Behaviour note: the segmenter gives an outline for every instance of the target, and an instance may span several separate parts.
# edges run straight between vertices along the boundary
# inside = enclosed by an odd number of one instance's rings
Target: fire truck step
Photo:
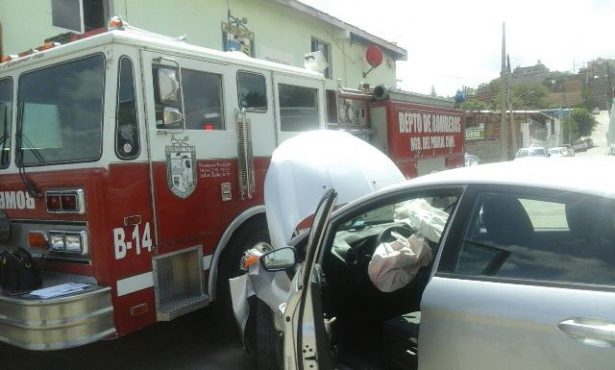
[[[173,319],[184,314],[188,313],[207,306],[210,302],[210,298],[206,295],[195,297],[191,297],[169,303],[161,307],[157,311],[157,317],[158,321],[168,321]]]

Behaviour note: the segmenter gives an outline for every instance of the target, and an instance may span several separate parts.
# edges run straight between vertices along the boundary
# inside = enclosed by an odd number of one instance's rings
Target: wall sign
[[[222,28],[223,50],[226,51],[239,51],[249,56],[254,57],[254,33],[245,28],[229,23],[222,22]]]

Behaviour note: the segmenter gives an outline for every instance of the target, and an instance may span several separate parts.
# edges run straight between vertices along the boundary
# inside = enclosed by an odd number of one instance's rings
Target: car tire
[[[282,369],[282,338],[275,328],[273,317],[273,313],[267,305],[258,299],[256,305],[256,343],[255,348],[256,366],[257,370],[277,370]]]

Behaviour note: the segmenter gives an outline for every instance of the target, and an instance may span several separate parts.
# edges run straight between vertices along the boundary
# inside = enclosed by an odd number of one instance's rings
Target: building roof
[[[407,60],[407,51],[403,48],[399,47],[395,43],[387,41],[381,38],[361,29],[313,7],[295,0],[270,0],[298,11],[318,20],[325,22],[346,32],[351,36],[361,40],[367,43],[372,43],[377,45],[383,49],[388,54],[393,56],[395,60]]]

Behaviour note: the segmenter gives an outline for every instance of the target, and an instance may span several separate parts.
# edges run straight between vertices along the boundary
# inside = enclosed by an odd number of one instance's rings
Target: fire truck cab
[[[62,349],[122,335],[162,320],[168,320],[208,305],[237,271],[242,251],[269,239],[264,215],[263,182],[272,151],[279,143],[301,131],[325,128],[324,81],[321,73],[254,59],[239,53],[227,53],[191,45],[183,41],[133,29],[119,22],[110,30],[61,45],[50,43],[17,56],[5,57],[0,64],[0,249],[26,248],[36,258],[43,273],[43,288],[17,295],[0,291],[0,341],[31,350]]]

